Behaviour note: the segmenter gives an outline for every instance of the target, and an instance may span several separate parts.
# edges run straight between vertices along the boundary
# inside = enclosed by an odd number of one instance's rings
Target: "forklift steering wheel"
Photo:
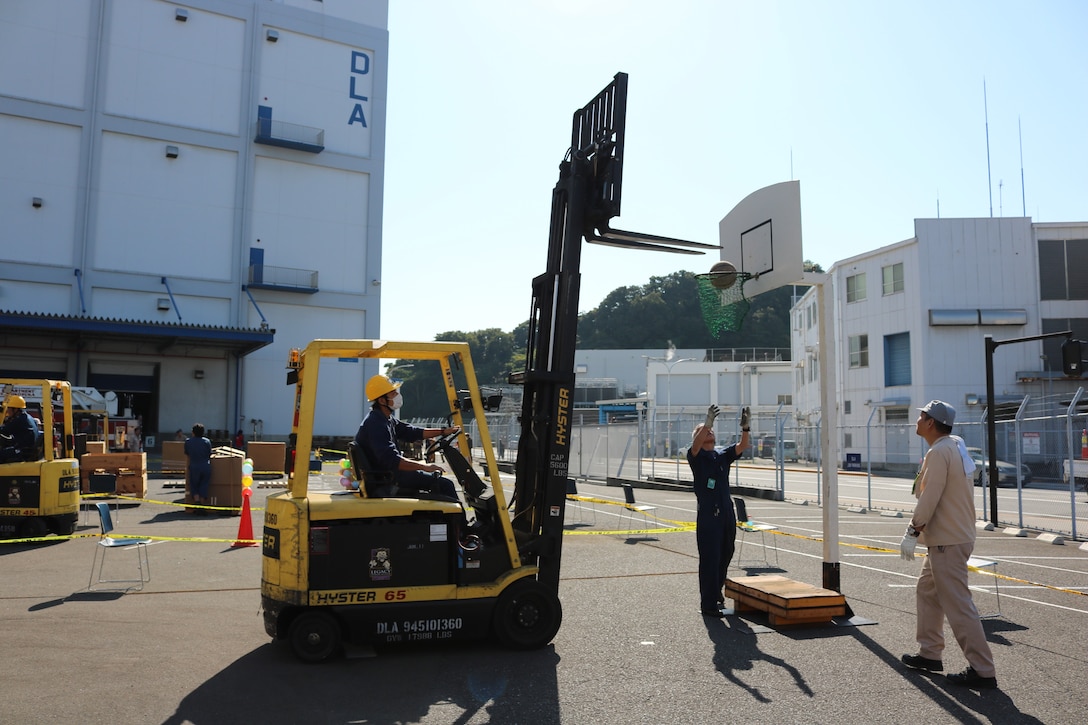
[[[425,450],[425,457],[429,457],[439,450],[444,450],[453,445],[453,443],[459,434],[459,432],[443,436],[438,436],[432,440],[427,446]]]

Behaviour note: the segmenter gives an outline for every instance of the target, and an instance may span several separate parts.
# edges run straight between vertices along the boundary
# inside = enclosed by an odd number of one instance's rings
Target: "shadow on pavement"
[[[528,722],[551,725],[560,723],[556,670],[559,659],[552,646],[531,652],[512,652],[484,643],[455,646],[400,647],[366,659],[338,659],[314,666],[297,661],[285,643],[270,643],[255,649],[210,678],[182,699],[175,713],[163,725],[198,725],[237,722],[287,723],[318,722],[418,722],[426,718],[448,722]]]

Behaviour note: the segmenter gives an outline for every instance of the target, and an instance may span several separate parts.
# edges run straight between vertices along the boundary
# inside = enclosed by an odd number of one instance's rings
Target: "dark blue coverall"
[[[703,612],[710,612],[719,609],[724,601],[722,591],[730,563],[734,553],[736,537],[736,519],[729,483],[730,464],[739,458],[735,446],[710,450],[701,450],[693,457],[690,447],[687,453],[687,460],[694,476],[694,490],[697,500],[697,526],[696,533],[699,556],[698,574],[700,593],[700,607]]]
[[[399,460],[402,454],[397,446],[397,439],[409,442],[421,441],[423,437],[423,429],[403,422],[392,416],[387,417],[379,410],[372,408],[362,422],[355,437],[356,444],[363,448],[375,467],[379,470],[392,472],[397,487],[405,492],[434,491],[454,501],[458,501],[455,485],[451,480],[434,474],[422,471],[399,471]]]

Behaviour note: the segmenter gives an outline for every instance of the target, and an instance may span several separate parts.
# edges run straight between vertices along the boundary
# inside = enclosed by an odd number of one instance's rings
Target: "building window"
[[[1042,300],[1081,300],[1088,299],[1088,276],[1082,272],[1088,267],[1088,240],[1042,240],[1038,241],[1040,296]]]
[[[903,263],[902,262],[887,266],[882,267],[883,293],[885,296],[904,291]]]
[[[847,302],[849,303],[866,300],[866,283],[865,272],[859,274],[846,277],[846,286]]]
[[[781,394],[777,396],[777,401],[779,405],[785,405],[787,406],[792,405],[792,394]]]
[[[852,433],[846,432],[844,435],[844,448],[852,448],[853,446],[852,437]]]
[[[910,409],[903,407],[889,407],[885,409],[885,423],[912,423]]]
[[[869,366],[868,345],[868,334],[849,336],[849,368],[865,368]]]
[[[895,334],[884,337],[884,345],[885,387],[911,385],[910,346],[909,332]]]
[[[851,400],[844,400],[844,414],[847,415],[851,414]]]

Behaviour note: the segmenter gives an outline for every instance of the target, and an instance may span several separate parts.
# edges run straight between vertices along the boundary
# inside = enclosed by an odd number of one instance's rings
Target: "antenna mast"
[[[1023,153],[1022,142],[1022,131],[1020,118],[1018,115],[1018,133],[1019,139],[1020,161],[1021,182],[1022,190],[1022,198],[1023,216],[1026,217],[1026,202],[1024,178]]]
[[[988,127],[988,107],[986,91],[986,83],[984,78],[984,109],[985,129],[986,145],[989,204],[990,217],[993,218],[992,197],[992,184],[990,162],[990,153]]]

